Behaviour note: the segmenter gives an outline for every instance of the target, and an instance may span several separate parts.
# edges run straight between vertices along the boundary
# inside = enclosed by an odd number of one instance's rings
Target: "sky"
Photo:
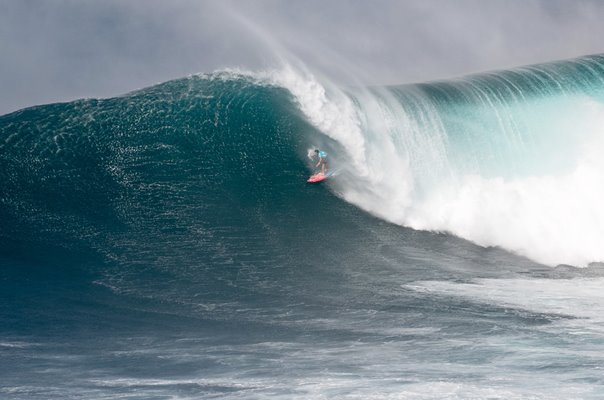
[[[281,59],[295,59],[317,73],[342,83],[397,84],[449,78],[476,72],[571,58],[583,55],[604,53],[604,1],[596,0],[234,0],[213,1],[193,0],[0,0],[0,115],[28,106],[87,97],[110,97],[171,79],[226,68],[254,70],[275,67]]]

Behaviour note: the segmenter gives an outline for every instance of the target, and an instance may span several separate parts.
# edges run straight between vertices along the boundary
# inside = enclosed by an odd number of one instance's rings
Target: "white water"
[[[412,290],[468,299],[507,308],[516,308],[536,313],[544,313],[558,316],[562,318],[551,324],[545,324],[539,329],[562,331],[572,335],[590,336],[599,341],[604,330],[604,278],[590,278],[560,279],[477,279],[469,283],[459,283],[447,281],[422,281],[402,286]]]
[[[428,98],[410,86],[406,99],[402,101],[386,90],[355,90],[354,97],[328,84],[324,85],[307,72],[298,72],[291,68],[285,68],[271,75],[272,82],[288,89],[311,122],[324,133],[341,144],[347,153],[349,179],[343,176],[333,183],[344,199],[388,221],[422,230],[446,231],[484,246],[499,246],[547,265],[567,264],[581,266],[604,260],[604,130],[604,103],[583,94],[556,94],[564,98],[528,100],[519,92],[512,105],[468,83],[468,91],[481,102],[482,110],[471,110],[467,115],[441,115]]]

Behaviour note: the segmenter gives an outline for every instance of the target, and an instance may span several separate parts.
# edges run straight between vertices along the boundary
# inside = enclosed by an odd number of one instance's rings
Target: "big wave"
[[[90,250],[112,261],[140,253],[140,263],[161,259],[156,250],[169,243],[191,252],[205,243],[202,239],[226,225],[240,229],[285,216],[302,225],[307,215],[305,207],[317,192],[302,184],[311,166],[306,157],[308,148],[326,148],[339,174],[327,186],[341,198],[385,220],[419,230],[448,232],[483,246],[498,246],[547,265],[568,264],[580,266],[604,260],[604,162],[600,154],[604,147],[604,56],[589,56],[580,59],[488,73],[453,80],[391,87],[339,87],[302,69],[289,66],[266,72],[226,71],[176,80],[112,99],[89,100],[35,107],[0,117],[0,177],[3,187],[0,209],[3,251],[27,253],[31,246]],[[328,210],[340,206],[330,200]]]
[[[604,57],[597,55],[573,60],[481,74],[455,80],[394,87],[340,89],[330,84],[322,84],[311,75],[286,68],[274,75],[274,81],[290,90],[302,110],[314,125],[345,148],[348,175],[333,184],[344,199],[386,220],[417,229],[449,232],[484,246],[499,246],[547,265],[569,264],[580,266],[604,260],[604,162],[601,154],[604,148]]]

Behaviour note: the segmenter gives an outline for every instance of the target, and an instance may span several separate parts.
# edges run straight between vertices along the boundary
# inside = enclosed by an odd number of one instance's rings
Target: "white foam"
[[[482,384],[473,384],[442,381],[426,382],[407,385],[399,392],[394,395],[386,397],[377,397],[375,398],[430,400],[436,399],[451,400],[483,399],[496,400],[541,400],[557,398],[575,398],[589,394],[589,390],[584,388],[568,386],[561,388],[554,388],[550,386],[548,389],[540,388],[536,389],[524,388],[512,388],[504,386],[506,382],[493,382]]]
[[[176,385],[191,385],[224,387],[238,391],[233,397],[220,393],[224,397],[248,398],[261,399],[265,398],[278,399],[307,398],[320,399],[342,398],[347,399],[389,400],[405,400],[416,399],[429,400],[444,399],[451,400],[474,399],[487,399],[526,400],[551,399],[553,395],[568,398],[589,394],[591,388],[583,386],[546,389],[542,388],[511,388],[509,380],[492,378],[490,382],[472,384],[464,382],[447,381],[409,382],[402,377],[398,379],[392,378],[380,380],[367,380],[356,375],[343,373],[338,374],[327,373],[320,376],[293,376],[287,379],[258,379],[242,378],[237,376],[209,379],[158,380],[148,379],[121,379],[95,380],[90,382],[100,387],[135,388],[144,393],[143,389],[159,388]],[[184,399],[189,397],[171,397],[173,398]]]
[[[446,231],[484,246],[498,246],[547,265],[568,264],[578,266],[604,261],[604,156],[604,105],[596,100],[583,97],[559,102],[552,100],[551,110],[539,105],[526,105],[539,109],[530,128],[547,138],[551,131],[577,143],[576,154],[569,151],[567,163],[574,168],[524,176],[494,176],[476,171],[464,171],[451,164],[451,152],[446,131],[437,112],[421,92],[414,93],[410,87],[408,93],[420,115],[410,116],[399,99],[394,99],[389,91],[354,89],[354,96],[302,69],[285,64],[279,69],[255,73],[238,70],[227,70],[217,75],[222,79],[235,79],[245,76],[262,83],[277,85],[290,91],[301,110],[320,131],[342,145],[346,152],[340,161],[350,174],[341,175],[333,184],[344,199],[387,221],[421,230]],[[524,140],[513,130],[501,133],[519,153],[513,157],[527,156]],[[515,125],[514,116],[506,115],[506,123],[500,122],[503,130]],[[557,159],[564,158],[565,154],[553,154]],[[565,148],[547,150],[562,153]]]
[[[515,252],[547,265],[567,264],[581,266],[604,260],[604,158],[600,155],[604,147],[604,106],[594,102],[581,102],[576,105],[578,114],[587,120],[581,133],[587,137],[575,168],[570,172],[557,175],[534,176],[505,179],[500,177],[488,178],[476,175],[463,175],[456,185],[444,185],[434,192],[421,204],[417,205],[408,220],[410,226],[419,229],[430,229],[445,230],[484,246],[499,246]]]
[[[355,180],[340,179],[338,191],[348,201],[388,221],[422,230],[447,231],[484,246],[499,246],[547,265],[569,264],[579,266],[604,260],[604,159],[601,155],[604,148],[604,106],[595,100],[580,98],[573,103],[564,103],[564,114],[542,126],[544,130],[557,129],[566,137],[577,136],[579,154],[567,155],[577,157],[573,171],[517,177],[486,176],[473,172],[458,171],[450,165],[446,133],[436,113],[419,94],[414,101],[420,102],[424,114],[410,118],[399,101],[382,92],[359,91],[352,100],[343,92],[329,85],[323,86],[313,77],[288,67],[271,75],[272,81],[286,88],[291,92],[310,121],[325,134],[341,143],[348,153]],[[513,132],[507,133],[519,152],[525,144]]]
[[[554,329],[563,328],[574,334],[596,333],[599,337],[604,331],[604,278],[576,278],[574,279],[477,279],[469,283],[458,283],[447,281],[421,281],[406,285],[402,287],[424,293],[429,292],[464,298],[505,307],[517,308],[536,313],[554,314],[563,317],[571,317],[576,319],[562,319],[551,325]]]
[[[17,341],[13,341],[11,342],[0,342],[0,349],[1,347],[10,348],[20,348],[18,349],[25,348],[35,346],[38,344],[25,342]]]

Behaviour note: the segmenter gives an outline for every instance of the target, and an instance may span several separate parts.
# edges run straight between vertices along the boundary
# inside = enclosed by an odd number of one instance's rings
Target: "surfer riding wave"
[[[328,171],[327,153],[321,150],[317,149],[314,151],[318,158],[318,163],[314,166],[317,168],[321,167],[321,173],[325,176],[327,169]]]

